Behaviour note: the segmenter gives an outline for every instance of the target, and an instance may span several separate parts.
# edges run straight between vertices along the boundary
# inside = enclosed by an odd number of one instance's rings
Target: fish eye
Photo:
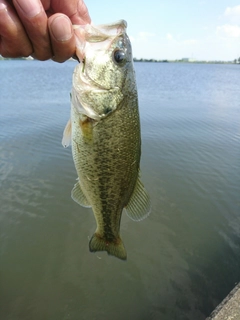
[[[126,63],[126,55],[125,51],[121,50],[122,49],[118,49],[116,50],[115,50],[113,55],[114,59],[115,62],[120,65],[124,63],[125,61]]]

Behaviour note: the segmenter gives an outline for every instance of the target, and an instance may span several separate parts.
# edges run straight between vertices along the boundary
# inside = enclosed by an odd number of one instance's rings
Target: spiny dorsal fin
[[[144,219],[150,214],[151,210],[151,205],[150,198],[139,177],[138,177],[133,193],[129,201],[129,202],[125,208],[127,212],[127,214],[132,220],[136,221],[140,221]]]
[[[73,187],[71,194],[72,199],[80,205],[87,208],[90,208],[91,206],[88,201],[82,190],[78,180],[78,182],[74,185],[74,189]]]

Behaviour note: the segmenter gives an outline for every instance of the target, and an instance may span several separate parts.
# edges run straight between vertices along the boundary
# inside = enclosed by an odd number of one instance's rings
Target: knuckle
[[[20,56],[25,57],[27,57],[31,55],[33,51],[32,48],[33,47],[25,46],[27,47],[23,47],[21,51]]]
[[[40,38],[37,42],[36,39],[33,43],[33,52],[32,56],[36,59],[42,61],[49,60],[52,56],[53,55],[52,53],[50,41],[49,41],[45,39]]]
[[[52,55],[49,53],[45,53],[39,52],[41,53],[37,52],[33,52],[31,55],[32,57],[36,59],[41,61],[45,61],[51,59]]]
[[[12,58],[27,57],[31,55],[32,51],[31,49],[23,49],[25,48],[18,50],[12,50],[12,48],[7,46],[2,46],[0,53],[2,57],[7,58]]]

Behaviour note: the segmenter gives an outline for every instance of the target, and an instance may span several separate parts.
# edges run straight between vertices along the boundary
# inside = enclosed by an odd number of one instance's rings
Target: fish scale
[[[82,188],[91,198],[91,204],[99,225],[101,225],[101,220],[105,213],[102,208],[102,199],[107,198],[114,202],[114,208],[111,203],[111,209],[118,212],[112,220],[112,225],[119,225],[121,216],[121,211],[128,201],[128,195],[132,193],[138,175],[140,152],[140,146],[139,121],[131,122],[127,121],[127,117],[128,104],[125,104],[111,116],[101,121],[95,126],[92,127],[92,141],[88,143],[88,139],[85,139],[83,133],[78,137],[72,147],[73,157],[75,165]],[[130,108],[134,118],[138,118],[137,108]],[[73,130],[80,132],[78,127],[75,128],[73,123]],[[99,234],[104,230],[98,230]],[[76,113],[75,117],[80,116]],[[78,126],[78,120],[75,124]],[[116,138],[120,135],[120,139]],[[121,134],[123,131],[125,135]],[[80,154],[78,152],[79,148]]]

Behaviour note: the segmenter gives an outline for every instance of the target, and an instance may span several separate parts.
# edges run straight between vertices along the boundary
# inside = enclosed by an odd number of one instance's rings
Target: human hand
[[[83,0],[0,0],[0,54],[4,57],[8,57],[12,58],[19,57],[26,57],[30,55],[39,60],[46,60],[51,58],[55,61],[59,62],[63,62],[75,54],[75,50],[76,44],[72,24],[76,24],[83,25],[91,22],[86,5]]]

